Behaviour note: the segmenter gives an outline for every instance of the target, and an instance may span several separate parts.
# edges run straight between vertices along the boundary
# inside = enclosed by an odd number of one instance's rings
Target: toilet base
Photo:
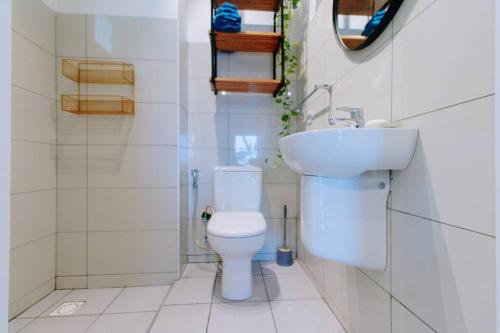
[[[223,259],[223,266],[222,283],[221,294],[223,298],[230,300],[244,300],[250,298],[252,295],[252,274],[251,267],[252,265],[251,258],[247,259],[238,259],[240,260]]]

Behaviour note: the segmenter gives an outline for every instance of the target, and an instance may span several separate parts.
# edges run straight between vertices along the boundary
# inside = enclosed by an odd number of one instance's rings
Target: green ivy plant
[[[291,42],[289,37],[288,30],[293,13],[298,7],[300,0],[284,0],[284,9],[283,13],[285,37],[284,44],[284,58],[283,60],[280,53],[278,60],[279,65],[284,61],[285,63],[284,84],[277,94],[274,100],[277,104],[281,104],[283,108],[283,112],[281,116],[281,129],[279,135],[283,137],[290,134],[292,119],[298,115],[298,112],[294,110],[292,94],[289,89],[290,83],[289,76],[293,75],[297,70],[298,66],[298,60],[296,52],[298,46],[297,42]]]

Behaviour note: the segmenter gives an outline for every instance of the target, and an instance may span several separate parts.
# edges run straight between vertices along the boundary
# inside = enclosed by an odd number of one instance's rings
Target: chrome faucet
[[[364,112],[362,108],[346,107],[339,107],[335,110],[346,112],[350,114],[350,118],[338,118],[333,116],[333,113],[332,115],[328,120],[329,124],[331,125],[335,125],[338,121],[342,121],[347,123],[351,125],[352,127],[359,128],[365,127],[365,125]]]

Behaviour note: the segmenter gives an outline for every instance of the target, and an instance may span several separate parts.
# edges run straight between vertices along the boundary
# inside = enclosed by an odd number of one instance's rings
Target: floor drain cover
[[[49,315],[51,316],[67,316],[75,314],[86,302],[82,301],[80,302],[67,302],[62,304]]]

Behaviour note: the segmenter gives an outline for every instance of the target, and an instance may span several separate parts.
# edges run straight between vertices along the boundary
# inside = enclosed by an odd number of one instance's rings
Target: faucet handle
[[[364,112],[362,108],[350,107],[344,106],[342,107],[337,107],[336,110],[350,113],[353,117],[358,117],[358,118],[363,116]]]
[[[343,106],[345,107],[337,107],[336,110],[350,113],[351,119],[355,121],[357,125],[356,127],[360,128],[365,126],[364,116],[364,112],[362,108],[349,107]]]

